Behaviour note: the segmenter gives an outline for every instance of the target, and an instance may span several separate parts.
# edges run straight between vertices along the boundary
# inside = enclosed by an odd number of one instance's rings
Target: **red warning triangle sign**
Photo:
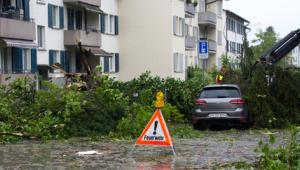
[[[155,113],[143,131],[141,135],[138,139],[135,144],[138,145],[151,145],[168,146],[172,146],[171,138],[165,122],[160,109],[157,109]]]

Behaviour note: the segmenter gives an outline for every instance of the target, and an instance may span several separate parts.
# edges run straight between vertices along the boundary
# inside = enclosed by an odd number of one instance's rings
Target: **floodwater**
[[[254,151],[258,146],[259,140],[268,141],[268,135],[258,131],[244,130],[246,131],[230,130],[224,131],[205,131],[203,137],[194,139],[173,139],[174,143],[176,154],[174,157],[171,147],[133,146],[134,141],[100,142],[94,142],[84,139],[72,139],[63,141],[49,141],[45,142],[29,141],[25,141],[19,144],[0,145],[0,170],[5,169],[31,169],[35,170],[44,169],[55,169],[59,170],[70,169],[129,169],[129,170],[152,169],[166,170],[173,169],[210,169],[227,164],[243,161],[249,163],[253,163],[259,159],[259,154]],[[276,131],[275,134],[277,140],[277,144],[284,142],[287,136],[283,131]],[[90,155],[79,155],[78,152],[87,151],[98,151],[98,154]]]

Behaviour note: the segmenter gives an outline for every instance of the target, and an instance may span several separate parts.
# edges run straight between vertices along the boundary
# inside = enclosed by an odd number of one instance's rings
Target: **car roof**
[[[213,85],[208,85],[203,88],[209,88],[222,87],[234,87],[239,89],[239,86],[236,84],[211,84]]]

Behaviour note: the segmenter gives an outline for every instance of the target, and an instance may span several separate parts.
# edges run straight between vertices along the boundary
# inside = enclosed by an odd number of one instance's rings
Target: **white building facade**
[[[119,43],[121,57],[120,58],[120,80],[129,80],[140,75],[142,73],[149,71],[153,74],[164,78],[169,77],[179,78],[184,80],[186,77],[186,69],[188,65],[195,65],[195,60],[197,60],[197,23],[195,7],[191,2],[180,0],[171,0],[167,1],[157,0],[147,0],[145,1],[135,0],[129,1],[119,1],[120,28]]]
[[[0,67],[1,73],[0,82],[4,74],[31,74],[38,73],[46,78],[53,72],[50,66],[58,64],[68,73],[83,73],[90,69],[95,69],[97,65],[102,65],[102,71],[111,77],[125,81],[130,80],[147,71],[164,78],[171,77],[182,79],[186,79],[188,66],[200,66],[205,69],[221,68],[221,57],[224,53],[231,57],[231,62],[235,64],[242,52],[242,47],[244,32],[244,25],[247,21],[232,12],[223,9],[223,0],[200,0],[196,1],[188,0],[130,0],[126,1],[116,0],[12,0],[6,1],[2,0],[0,20]],[[199,40],[208,41],[208,55],[204,58],[199,55]],[[8,27],[2,28],[2,24]]]
[[[101,48],[105,54],[101,55],[100,62],[100,63],[102,67],[102,71],[107,74],[112,78],[120,79],[119,78],[119,60],[120,56],[119,47],[119,19],[118,4],[119,0],[102,0],[101,3],[101,9],[104,13],[100,15],[101,35]]]
[[[223,10],[222,14],[224,19],[222,24],[224,29],[222,33],[223,33],[222,38],[222,45],[218,50],[218,56],[226,55],[232,68],[239,68],[239,64],[244,54],[243,45],[246,34],[247,26],[250,22],[229,10]],[[218,60],[218,68],[220,68],[221,60],[221,56]]]
[[[292,59],[292,63],[294,66],[299,68],[300,66],[300,45],[299,45],[295,47],[292,51],[291,55]]]

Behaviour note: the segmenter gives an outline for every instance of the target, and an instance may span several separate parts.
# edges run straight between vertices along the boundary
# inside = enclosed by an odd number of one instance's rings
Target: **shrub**
[[[119,122],[117,126],[117,134],[124,137],[138,137],[146,126],[153,114],[154,114],[155,110],[153,105],[148,106],[144,106],[140,104],[136,103],[133,103],[133,104],[128,112],[125,117],[122,118]],[[166,103],[164,108],[162,109],[162,113],[166,122],[170,122],[170,121],[178,123],[182,123],[184,122],[183,115],[181,115],[175,107],[167,103]]]
[[[274,148],[269,145],[275,143],[275,137],[272,135],[270,135],[269,143],[265,143],[261,141],[259,143],[260,148],[258,150],[261,154],[261,158],[259,162],[258,163],[258,169],[275,170],[279,170],[288,169],[295,170],[300,168],[300,145],[297,141],[297,134],[299,133],[299,129],[295,128],[292,128],[290,132],[290,137],[287,144],[285,146],[283,145],[278,146],[280,147]]]

